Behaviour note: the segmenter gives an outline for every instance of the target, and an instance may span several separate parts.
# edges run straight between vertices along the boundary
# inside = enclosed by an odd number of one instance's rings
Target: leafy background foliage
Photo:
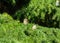
[[[5,18],[2,18],[0,20],[3,21],[3,23],[0,22],[0,43],[60,43],[60,29],[57,28],[47,28],[47,27],[42,27],[42,26],[37,25],[37,29],[34,30],[32,30],[32,27],[34,24],[29,23],[28,25],[24,25],[23,23],[20,23],[19,21],[16,21],[16,20],[11,20],[13,18],[10,16],[8,14],[4,13],[0,16],[3,17],[3,14]],[[7,18],[7,19],[9,22],[5,22],[5,21],[3,21],[3,19]],[[9,18],[8,18],[9,17]],[[2,19],[2,20],[1,20]]]
[[[23,7],[22,9],[17,11],[15,15],[16,18],[19,19],[22,21],[24,21],[20,19],[22,19],[26,18],[32,23],[36,23],[40,25],[51,27],[60,27],[60,14],[59,10],[60,12],[60,7],[56,7],[55,3],[57,2],[54,0],[50,1],[52,0],[31,0],[29,4],[26,8]]]
[[[60,6],[58,7],[55,5],[56,1],[57,0],[0,0],[0,43],[60,43]],[[24,18],[27,18],[29,21],[30,22],[26,25],[25,25],[22,23]],[[38,27],[34,30],[32,29],[33,25],[36,25]],[[49,28],[50,27],[52,28]]]
[[[1,4],[0,7],[1,5],[0,10],[0,12],[8,12],[14,19],[18,19],[22,22],[24,18],[27,18],[28,19],[30,23],[35,23],[43,26],[52,27],[58,27],[59,29],[60,25],[60,14],[59,10],[60,12],[60,7],[56,7],[55,3],[56,5],[56,0],[51,0],[53,1],[49,0],[27,0],[29,1],[25,0],[2,0],[1,2],[0,0]],[[15,14],[15,12],[16,12],[16,13]]]

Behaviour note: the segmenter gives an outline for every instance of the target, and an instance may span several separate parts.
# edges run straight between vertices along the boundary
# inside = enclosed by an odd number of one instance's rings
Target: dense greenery
[[[37,25],[37,28],[35,30],[32,30],[32,27],[34,24],[31,24],[30,23],[26,25],[23,24],[23,23],[20,23],[19,21],[13,20],[11,16],[9,16],[7,13],[3,13],[2,15],[0,14],[0,15],[2,17],[0,20],[3,21],[3,23],[0,22],[0,43],[60,43],[60,29],[57,28],[47,28],[47,27],[42,27],[42,26]],[[6,20],[6,18],[8,19]],[[4,16],[4,17],[3,16]],[[7,20],[8,20],[8,21]],[[7,22],[6,21],[7,21]]]
[[[58,7],[55,5],[56,1],[54,0],[31,0],[29,4],[25,9],[25,7],[21,8],[23,9],[16,12],[15,17],[16,17],[21,20],[22,19],[26,18],[31,22],[46,26],[51,27],[60,27],[60,7]],[[21,18],[21,16],[22,16],[22,17]],[[41,23],[42,23],[43,24],[41,24]]]
[[[24,18],[26,18],[30,21],[28,22],[36,23],[43,26],[52,27],[56,27],[60,28],[60,6],[56,6],[56,0],[27,0],[29,1],[25,0],[3,0],[1,1],[2,7],[0,8],[2,13],[3,12],[5,11],[11,14],[15,20],[16,18],[19,19],[21,21],[23,21]],[[16,12],[16,13],[15,14],[15,12]]]
[[[1,24],[6,23],[14,20],[13,19],[10,15],[9,15],[6,13],[2,13],[4,14],[0,14],[0,23],[3,23]]]
[[[60,43],[60,6],[56,6],[56,0],[0,0],[0,43]],[[24,24],[23,19],[24,21],[24,19],[29,21],[28,22],[27,24]],[[35,29],[32,28],[35,26]]]

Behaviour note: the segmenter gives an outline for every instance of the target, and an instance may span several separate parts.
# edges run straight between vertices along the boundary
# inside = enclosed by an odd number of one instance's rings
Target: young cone
[[[56,6],[60,6],[60,1],[58,0],[56,0]]]
[[[37,26],[35,25],[33,25],[32,30],[38,29],[37,28]]]
[[[26,26],[28,23],[28,19],[25,18],[23,22]]]

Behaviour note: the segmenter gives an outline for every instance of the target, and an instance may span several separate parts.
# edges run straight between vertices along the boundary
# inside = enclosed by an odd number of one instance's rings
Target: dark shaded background
[[[16,4],[14,5],[10,2],[6,0],[0,0],[0,13],[6,12],[10,14],[14,14],[17,10],[21,9],[21,7],[24,7],[22,6],[26,7],[30,1],[31,0],[15,0],[16,2]]]

